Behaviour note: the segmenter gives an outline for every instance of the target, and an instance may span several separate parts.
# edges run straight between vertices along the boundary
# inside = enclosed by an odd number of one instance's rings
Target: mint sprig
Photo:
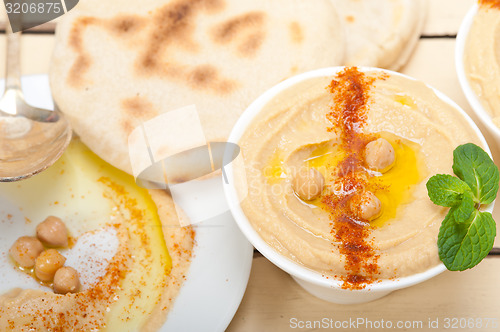
[[[464,193],[462,197],[462,201],[458,204],[454,210],[453,215],[455,222],[460,223],[465,223],[471,220],[473,216],[473,212],[476,211],[475,208],[472,193],[469,189],[469,191]]]
[[[499,186],[499,171],[497,167],[486,152],[476,145],[471,143],[467,143],[456,148],[453,153],[453,171],[458,177],[469,185],[474,195],[474,202],[482,204],[489,204],[495,200]]]
[[[431,200],[434,204],[446,207],[451,207],[455,206],[460,203],[465,192],[469,192],[472,194],[470,187],[464,182],[458,178],[448,174],[437,174],[429,179],[426,185],[428,190],[428,194]]]
[[[452,208],[448,213],[441,226],[438,237],[438,245],[440,258],[448,269],[452,271],[461,271],[473,267],[486,257],[493,245],[496,231],[495,226],[495,222],[489,212],[480,212],[476,209],[473,213],[473,218],[468,222],[456,222]]]
[[[440,206],[451,207],[442,223],[438,236],[438,250],[440,259],[450,271],[462,271],[473,267],[486,257],[492,247],[496,234],[496,226],[491,214],[480,210],[481,206],[493,202],[496,197],[499,186],[499,170],[487,153],[475,144],[467,143],[456,148],[453,153],[453,170],[457,177],[441,174],[431,177],[427,183],[428,194],[431,201]]]

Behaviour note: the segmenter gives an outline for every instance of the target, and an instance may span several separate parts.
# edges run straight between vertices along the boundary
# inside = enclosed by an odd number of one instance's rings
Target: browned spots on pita
[[[255,55],[262,44],[265,38],[265,34],[263,31],[259,31],[253,34],[252,34],[245,38],[245,39],[238,47],[238,53],[243,57],[249,57]]]
[[[123,118],[121,122],[121,126],[126,137],[138,126],[143,122],[148,120],[158,115],[158,111],[154,107],[152,103],[145,98],[140,96],[134,96],[134,97],[123,99],[121,102],[121,107],[123,110]]]
[[[93,17],[79,17],[74,23],[70,32],[69,39],[69,45],[75,50],[79,51],[83,49],[83,45],[82,34],[83,30],[88,26],[97,22],[97,19]]]
[[[129,35],[137,32],[141,30],[145,26],[147,22],[144,18],[137,15],[120,15],[109,20],[105,21],[105,27],[111,32],[116,35],[123,35],[127,34]]]
[[[67,80],[70,85],[74,87],[79,87],[84,84],[83,76],[90,66],[92,62],[91,57],[86,54],[80,54],[75,61],[70,70],[68,75]]]
[[[204,10],[209,13],[214,14],[212,13],[216,13],[224,9],[226,5],[226,1],[224,0],[206,0],[201,4],[204,6]]]
[[[137,59],[135,70],[138,75],[150,75],[166,77],[181,82],[187,82],[192,88],[210,91],[219,94],[226,94],[232,91],[237,84],[231,80],[221,76],[215,67],[207,65],[191,68],[179,62],[173,55],[173,49],[177,54],[180,50],[191,53],[196,53],[199,47],[193,37],[196,24],[196,17],[201,11],[213,12],[223,8],[226,2],[219,0],[176,0],[160,8],[154,13],[153,22],[155,28],[149,37],[145,50]]]
[[[142,57],[143,63],[149,66],[156,66],[160,57],[162,52],[169,46],[175,43],[177,47],[186,48],[190,50],[197,47],[192,37],[195,26],[195,15],[199,10],[203,1],[199,0],[188,1],[184,0],[179,0],[157,9],[153,17],[153,24],[155,28],[152,32],[148,39],[147,45]]]
[[[222,78],[219,74],[216,68],[210,65],[201,65],[194,68],[188,75],[188,79],[189,83],[193,88],[202,89],[213,89],[220,92],[225,93],[230,92],[235,86],[235,82]]]
[[[216,86],[216,91],[220,93],[221,94],[228,94],[235,90],[237,88],[238,84],[236,81],[227,79],[222,80],[220,78]]]
[[[304,35],[303,30],[301,26],[298,22],[294,21],[289,24],[289,26],[290,38],[292,42],[298,44],[302,43],[304,39]]]
[[[92,61],[90,56],[85,50],[83,43],[83,32],[86,28],[88,26],[95,23],[98,19],[91,17],[81,17],[74,23],[70,32],[68,42],[70,47],[77,53],[77,57],[75,61],[70,69],[67,79],[68,83],[72,86],[76,87],[80,86],[83,82],[82,78],[83,74],[87,71],[90,66]]]
[[[123,35],[127,36],[145,27],[146,20],[138,16],[128,15],[121,15],[108,20],[95,18],[96,17],[80,17],[75,21],[69,34],[69,40],[68,42],[71,48],[77,53],[77,57],[71,68],[67,79],[69,84],[75,87],[78,87],[82,85],[84,81],[84,74],[90,67],[92,63],[92,60],[90,56],[86,51],[84,44],[83,37],[85,29],[91,25],[100,26],[105,28],[112,33],[116,35]]]
[[[121,105],[124,110],[126,115],[133,118],[146,120],[150,119],[158,114],[157,110],[154,108],[153,104],[143,97],[137,96],[125,99],[121,101]]]
[[[192,82],[196,85],[205,86],[203,85],[211,84],[209,83],[217,78],[217,73],[216,69],[212,66],[208,65],[203,65],[205,66],[200,66],[196,68],[192,71],[191,76]]]
[[[133,15],[119,15],[110,19],[101,19],[89,17],[82,17],[76,20],[70,34],[70,45],[78,55],[69,73],[68,82],[73,86],[80,86],[84,81],[84,74],[89,69],[92,62],[83,45],[83,34],[86,27],[92,24],[102,27],[114,35],[123,36],[123,41],[130,41],[134,33],[141,30],[148,25],[152,26],[147,37],[143,52],[139,53],[135,61],[135,72],[139,75],[159,76],[171,79],[189,85],[194,88],[206,90],[219,94],[227,94],[234,90],[238,83],[219,74],[215,68],[191,68],[183,64],[172,55],[181,51],[192,53],[198,52],[199,46],[193,38],[196,25],[196,16],[203,11],[213,13],[223,9],[225,5],[225,0],[175,0],[156,10],[150,14],[152,18]],[[260,45],[259,37],[251,36],[240,47],[250,53]]]
[[[266,13],[254,11],[232,18],[229,20],[215,26],[212,31],[212,37],[215,43],[224,44],[235,43],[237,54],[242,57],[250,57],[255,55],[263,43],[265,38],[265,32],[264,28]]]
[[[198,49],[198,44],[192,39],[196,24],[196,16],[202,11],[214,12],[223,8],[225,2],[218,0],[178,0],[171,2],[155,11],[153,17],[152,22],[155,27],[149,37],[145,50],[142,55],[139,62],[146,69],[157,66],[160,62],[159,59],[166,48],[175,43],[176,48],[182,48],[187,51],[193,52]]]
[[[135,128],[130,119],[124,118],[126,119],[122,119],[120,126],[121,125],[122,132],[124,133],[125,137],[128,137],[130,134]]]
[[[355,17],[351,15],[349,15],[345,17],[345,20],[349,23],[354,23],[355,19]]]
[[[239,39],[242,32],[246,32],[248,31],[253,32],[257,30],[261,30],[263,26],[265,17],[265,13],[261,12],[250,12],[231,19],[215,27],[213,31],[213,39],[217,42],[223,44],[229,43]]]

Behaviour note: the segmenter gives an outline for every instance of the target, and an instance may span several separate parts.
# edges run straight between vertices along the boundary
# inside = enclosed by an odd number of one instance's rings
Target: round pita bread
[[[57,105],[67,116],[75,131],[86,145],[102,158],[116,167],[131,173],[127,141],[132,130],[160,114],[192,104],[196,105],[207,141],[225,141],[239,116],[249,104],[268,88],[293,75],[316,68],[341,65],[344,53],[343,27],[330,0],[180,0],[170,1],[148,0],[108,1],[89,0],[81,2],[57,24],[56,43],[50,70],[51,89]]]
[[[346,52],[345,65],[368,66],[397,70],[405,64],[413,50],[422,32],[427,10],[427,0],[332,0],[340,15],[345,28],[346,36]]]

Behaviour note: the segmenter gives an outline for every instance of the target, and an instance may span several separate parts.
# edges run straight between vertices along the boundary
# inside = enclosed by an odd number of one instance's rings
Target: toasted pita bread
[[[346,36],[346,52],[345,65],[370,66],[397,70],[406,63],[421,34],[427,11],[427,0],[332,0],[345,26]]]
[[[56,43],[50,70],[51,88],[57,105],[68,117],[75,131],[86,145],[102,158],[116,167],[131,173],[127,142],[129,133],[142,123],[160,114],[192,104],[196,105],[207,141],[224,141],[238,118],[247,106],[268,88],[293,75],[317,68],[342,64],[344,49],[343,27],[330,0],[174,0],[170,1],[148,0],[139,1],[131,0],[88,0],[81,2],[57,24]]]

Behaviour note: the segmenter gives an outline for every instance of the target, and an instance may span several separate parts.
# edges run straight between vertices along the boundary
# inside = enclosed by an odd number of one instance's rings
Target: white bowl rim
[[[456,38],[455,51],[455,67],[460,85],[464,94],[472,109],[483,123],[496,138],[500,140],[500,128],[493,123],[491,115],[484,108],[479,98],[473,90],[466,76],[464,64],[464,53],[468,35],[479,6],[475,3],[468,11],[461,24]]]
[[[233,183],[233,168],[231,163],[224,167],[228,182],[223,182],[224,191],[228,205],[238,225],[243,233],[256,249],[271,262],[286,272],[305,281],[324,287],[341,289],[342,281],[330,276],[328,279],[320,273],[304,266],[282,255],[264,241],[252,226],[241,208],[236,189]],[[265,92],[252,103],[243,113],[233,128],[227,142],[237,143],[254,118],[270,100],[284,90],[298,83],[312,78],[331,77],[346,68],[345,66],[337,66],[318,69],[295,76],[283,81]],[[357,292],[376,291],[390,291],[411,286],[429,279],[446,270],[445,264],[441,263],[423,272],[395,279],[381,279],[372,284],[368,284],[364,289],[353,291]],[[434,88],[426,84],[439,98],[455,108],[457,112],[463,116],[479,138],[487,153],[491,156],[491,151],[482,133],[467,113],[448,97]],[[415,80],[415,78],[394,71],[372,67],[357,67],[359,71],[366,72],[376,71]],[[484,209],[491,212],[494,206],[494,202]]]

